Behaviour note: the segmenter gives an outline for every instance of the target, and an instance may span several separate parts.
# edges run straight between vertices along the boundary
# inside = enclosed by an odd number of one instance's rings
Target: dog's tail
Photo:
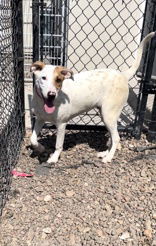
[[[143,52],[144,49],[147,42],[156,34],[155,32],[152,32],[148,34],[141,42],[137,51],[136,59],[135,60],[132,66],[127,70],[121,73],[124,74],[127,78],[128,80],[134,75],[139,67],[141,60]]]

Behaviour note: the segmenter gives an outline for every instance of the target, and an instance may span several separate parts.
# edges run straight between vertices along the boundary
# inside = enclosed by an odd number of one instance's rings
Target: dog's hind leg
[[[111,161],[113,158],[116,150],[119,143],[120,139],[117,128],[117,124],[116,122],[113,126],[112,124],[110,125],[109,125],[105,123],[107,128],[110,133],[111,137],[111,146],[109,150],[103,158],[102,160],[105,164],[107,162],[111,162]]]
[[[49,163],[56,163],[58,160],[63,148],[63,146],[65,134],[66,123],[62,123],[58,125],[57,128],[57,133],[56,142],[55,151],[54,153],[50,155],[49,159],[46,161]]]
[[[119,143],[120,139],[117,128],[117,121],[118,117],[120,114],[120,110],[114,111],[113,110],[111,111],[105,108],[100,112],[102,113],[102,117],[105,125],[109,132],[111,137],[111,141],[110,148],[108,150],[101,152],[98,153],[98,157],[102,158],[102,160],[104,163],[109,162],[112,160],[115,152]]]
[[[37,151],[41,153],[45,151],[45,150],[44,146],[39,143],[37,137],[41,130],[44,124],[44,121],[42,120],[36,119],[34,127],[31,138],[30,140],[33,148]]]

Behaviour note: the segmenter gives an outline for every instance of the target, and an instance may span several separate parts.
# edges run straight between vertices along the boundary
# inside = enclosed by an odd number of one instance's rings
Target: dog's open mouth
[[[54,102],[55,96],[51,95],[50,94],[46,100],[44,97],[44,109],[46,113],[50,114],[54,112],[55,110]]]

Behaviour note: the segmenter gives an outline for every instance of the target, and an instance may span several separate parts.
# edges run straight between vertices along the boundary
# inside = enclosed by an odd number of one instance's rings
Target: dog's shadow
[[[105,132],[86,131],[85,131],[81,131],[79,132],[75,132],[77,133],[71,132],[67,133],[65,139],[64,145],[64,149],[65,151],[76,146],[76,145],[83,144],[87,144],[90,148],[95,150],[98,151],[106,150],[107,148],[106,143],[107,145],[108,138],[108,134]]]
[[[84,144],[88,145],[89,147],[90,148],[98,152],[106,150],[108,147],[107,148],[108,137],[109,137],[107,132],[86,131],[76,131],[66,130],[65,139],[64,144],[63,151],[68,151],[68,150],[73,148],[77,145]],[[50,131],[50,132],[46,130],[42,130],[42,131],[39,137],[39,142],[44,146],[46,150],[49,154],[54,152],[55,148],[56,138],[56,131],[54,130]],[[37,156],[39,154],[32,152],[31,157],[33,158]],[[45,155],[45,161],[47,157],[49,156]]]

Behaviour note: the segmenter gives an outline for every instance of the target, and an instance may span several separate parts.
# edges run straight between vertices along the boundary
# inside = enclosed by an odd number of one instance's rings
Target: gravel
[[[121,135],[121,150],[116,152],[114,160],[110,163],[104,164],[96,157],[97,151],[101,151],[105,145],[106,139],[103,140],[103,133],[87,132],[73,132],[69,131],[66,135],[64,150],[58,163],[54,165],[47,165],[46,161],[48,154],[37,157],[28,146],[30,138],[26,137],[23,144],[19,161],[16,170],[22,172],[34,174],[33,177],[21,177],[13,176],[12,184],[10,194],[1,219],[0,242],[0,246],[103,246],[101,245],[114,246],[124,245],[133,246],[152,246],[156,245],[156,169],[155,160],[153,157],[156,153],[156,149],[150,149],[138,152],[139,147],[148,146],[154,146],[146,140],[146,136],[143,135],[140,141],[130,138]],[[40,142],[44,144],[48,150],[54,151],[55,139],[55,134],[51,132],[43,132]]]

